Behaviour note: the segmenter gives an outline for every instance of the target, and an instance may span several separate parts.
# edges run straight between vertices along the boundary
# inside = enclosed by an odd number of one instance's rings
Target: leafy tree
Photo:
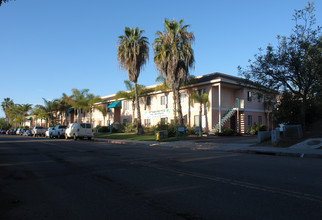
[[[46,111],[43,109],[45,109],[43,105],[37,105],[31,110],[31,114],[34,115],[34,120],[36,124],[35,124],[37,127],[37,120],[40,119],[41,119],[41,127],[43,123],[42,122],[43,119],[47,119],[47,115],[48,116]]]
[[[23,126],[25,126],[26,115],[27,115],[30,110],[32,110],[32,104],[21,104],[20,106],[20,104],[16,107],[19,109],[17,109],[22,117]]]
[[[139,30],[138,26],[135,29],[126,27],[125,30],[125,35],[119,36],[118,46],[117,51],[117,57],[120,67],[128,71],[128,75],[129,81],[133,82],[134,84],[135,95],[135,99],[137,114],[138,130],[138,134],[142,134],[141,118],[139,102],[139,98],[137,82],[140,72],[142,68],[145,64],[148,58],[149,53],[148,38],[143,36],[142,37],[143,30]]]
[[[194,56],[193,51],[191,45],[194,38],[193,33],[187,31],[189,25],[182,25],[183,19],[178,22],[174,20],[170,21],[166,19],[164,21],[164,32],[156,31],[157,37],[154,42],[154,54],[155,52],[154,61],[158,70],[164,77],[167,85],[173,92],[174,106],[174,114],[176,123],[178,123],[177,116],[177,112],[180,125],[183,125],[183,119],[181,105],[179,95],[179,90],[181,85],[186,83],[187,78],[189,74],[189,68],[193,67],[194,61]]]
[[[1,7],[2,3],[6,3],[10,1],[11,0],[0,0],[0,5]]]
[[[72,95],[67,99],[67,97],[65,98],[69,101],[68,102],[76,111],[77,109],[77,122],[80,123],[81,121],[80,117],[81,113],[81,109],[83,109],[83,110],[88,108],[88,101],[87,97],[88,95],[89,89],[85,89],[79,90],[75,88],[73,88],[72,91]]]
[[[71,106],[68,102],[69,97],[65,94],[63,93],[62,97],[57,100],[57,111],[59,112],[60,116],[60,124],[63,124],[63,116],[65,116],[66,118],[67,112],[70,108]]]
[[[98,109],[98,110],[100,109],[100,105],[97,104],[103,100],[99,97],[101,96],[95,96],[95,95],[90,93],[90,94],[87,95],[88,108],[87,108],[89,112],[90,116],[90,124],[92,124],[92,115],[93,109]]]
[[[203,105],[204,107],[208,105],[206,104],[209,104],[208,94],[206,93],[200,93],[197,91],[195,91],[192,95],[190,101],[191,99],[190,105],[193,106],[194,104],[194,102],[196,102],[200,104],[199,107],[199,136],[202,136],[202,109]]]
[[[127,91],[120,91],[116,93],[115,99],[117,100],[121,98],[125,99],[125,100],[133,102],[132,103],[132,125],[134,125],[135,117],[135,101],[136,103],[135,89],[130,81],[126,80],[124,82]],[[154,90],[143,88],[146,86],[138,84],[137,87],[138,97],[143,96]]]
[[[44,105],[38,105],[42,112],[42,114],[45,118],[47,122],[49,128],[51,123],[52,125],[54,122],[54,118],[55,114],[57,111],[57,99],[50,101],[52,100],[48,100],[44,98],[43,97]]]
[[[110,112],[106,105],[107,104],[103,105],[99,105],[97,106],[97,110],[98,110],[102,113],[103,117],[104,124],[102,125],[106,126],[105,121],[105,119],[108,113]]]
[[[9,98],[4,98],[4,100],[1,104],[3,110],[5,114],[7,120],[7,124],[9,127],[10,120],[9,113],[10,109],[14,104],[13,100],[12,100]]]
[[[317,94],[321,88],[322,82],[322,58],[321,54],[322,48],[322,43],[321,28],[316,25],[315,12],[314,4],[309,2],[307,6],[301,10],[296,10],[293,18],[295,25],[289,37],[283,36],[277,36],[278,41],[278,45],[275,49],[272,45],[267,46],[265,54],[261,49],[259,54],[255,55],[255,60],[251,62],[246,71],[239,67],[239,72],[247,79],[254,81],[257,86],[278,90],[284,89],[292,94],[293,98],[301,103],[301,122],[305,127],[306,121],[306,114],[307,102]]]

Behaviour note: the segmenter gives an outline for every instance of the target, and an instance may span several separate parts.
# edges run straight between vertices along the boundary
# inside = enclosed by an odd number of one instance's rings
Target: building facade
[[[203,93],[207,93],[209,102],[206,106],[202,106],[202,115],[201,117],[203,130],[207,132],[221,131],[225,128],[229,128],[239,133],[244,133],[254,124],[267,126],[268,128],[272,128],[272,123],[269,116],[270,111],[265,109],[264,100],[265,95],[255,90],[243,85],[240,78],[220,73],[214,73],[193,78],[189,85],[185,86],[180,89],[180,98],[183,116],[185,125],[190,127],[199,126],[199,122],[200,118],[199,114],[200,104],[191,101],[191,97],[194,92]],[[170,123],[174,123],[173,102],[173,93],[169,90],[163,91],[155,91],[139,98],[142,123],[143,126],[153,126],[160,122]],[[137,117],[135,109],[133,111],[134,103],[130,100],[116,100],[114,94],[101,97],[103,101],[97,104],[106,109],[105,115],[97,109],[93,109],[92,114],[92,121],[93,127],[100,126],[107,126],[117,123],[132,122],[133,117]],[[90,114],[81,110],[78,112],[71,108],[67,113],[62,116],[59,123],[66,125],[77,121],[78,116],[82,122],[90,123]],[[45,120],[31,120],[31,126],[41,125],[47,128]],[[153,85],[145,88],[155,89],[157,85]]]
[[[224,128],[230,128],[239,133],[244,133],[254,124],[260,125],[262,124],[271,127],[271,122],[268,116],[269,112],[264,108],[264,95],[241,84],[241,78],[219,73],[213,73],[193,78],[193,83],[180,89],[180,98],[184,123],[189,127],[199,126],[199,110],[200,104],[191,102],[191,96],[194,92],[207,93],[209,98],[208,106],[203,106],[201,119],[203,128],[206,132],[211,132],[216,130],[220,131]],[[142,123],[143,126],[153,126],[160,122],[170,123],[174,123],[173,102],[173,93],[169,90],[164,91],[156,91],[140,98],[140,107]],[[109,109],[107,116],[103,117],[101,113],[97,110],[93,112],[93,126],[102,125],[109,125],[116,122],[118,123],[131,122],[136,115],[136,111],[133,116],[133,108],[132,101],[124,100],[115,100],[115,94],[102,97],[103,102],[100,104]],[[146,87],[154,89],[157,85]],[[83,120],[89,121],[85,117]]]

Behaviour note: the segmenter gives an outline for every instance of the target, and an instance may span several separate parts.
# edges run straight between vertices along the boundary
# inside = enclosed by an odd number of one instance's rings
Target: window
[[[86,124],[86,128],[91,128],[91,124]]]
[[[248,101],[252,101],[252,93],[253,92],[249,91],[247,93],[247,99]]]
[[[129,110],[129,101],[123,101],[123,109],[125,110]]]
[[[248,126],[252,126],[252,115],[248,115]]]
[[[159,104],[163,105],[167,105],[168,103],[168,96],[161,96],[161,103]]]
[[[258,92],[257,99],[258,97],[258,102],[262,102],[263,98],[263,94],[259,93]]]
[[[166,116],[165,118],[161,118],[161,124],[165,124],[168,123],[168,118]]]
[[[194,124],[195,128],[197,126],[199,126],[199,115],[195,115],[194,118]]]
[[[258,125],[262,125],[263,124],[262,121],[262,116],[258,116]]]
[[[85,124],[83,123],[82,123],[79,125],[83,128],[85,128]]]
[[[144,119],[144,122],[145,126],[150,126],[151,124],[151,123],[150,119]]]
[[[150,96],[148,96],[146,100],[146,105],[151,105],[152,97]]]
[[[181,101],[179,102],[184,103],[185,93],[181,93],[179,94],[180,100]]]

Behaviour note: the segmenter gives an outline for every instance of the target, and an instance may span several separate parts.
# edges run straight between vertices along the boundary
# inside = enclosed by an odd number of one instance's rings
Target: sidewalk
[[[196,140],[188,140],[168,142],[148,141],[117,140],[115,139],[102,139],[96,138],[95,141],[98,142],[102,142],[114,144],[119,144],[138,145],[136,144],[144,145],[152,147],[159,147],[182,148],[188,148],[192,150],[215,150],[231,152],[246,153],[261,154],[279,156],[284,156],[306,158],[322,158],[322,149],[316,149],[309,146],[307,147],[303,145],[309,141],[305,141],[305,143],[297,144],[297,146],[301,145],[301,147],[295,147],[283,148],[267,146],[254,146],[256,143],[256,138],[250,139],[252,138],[247,139],[243,138],[240,139],[236,138],[231,139],[227,138],[224,139],[220,138],[216,139]]]

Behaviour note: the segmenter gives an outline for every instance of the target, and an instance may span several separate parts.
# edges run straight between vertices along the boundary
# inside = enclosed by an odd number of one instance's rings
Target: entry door
[[[236,130],[236,116],[235,115],[231,117],[230,120],[230,128],[234,130],[235,132]]]

